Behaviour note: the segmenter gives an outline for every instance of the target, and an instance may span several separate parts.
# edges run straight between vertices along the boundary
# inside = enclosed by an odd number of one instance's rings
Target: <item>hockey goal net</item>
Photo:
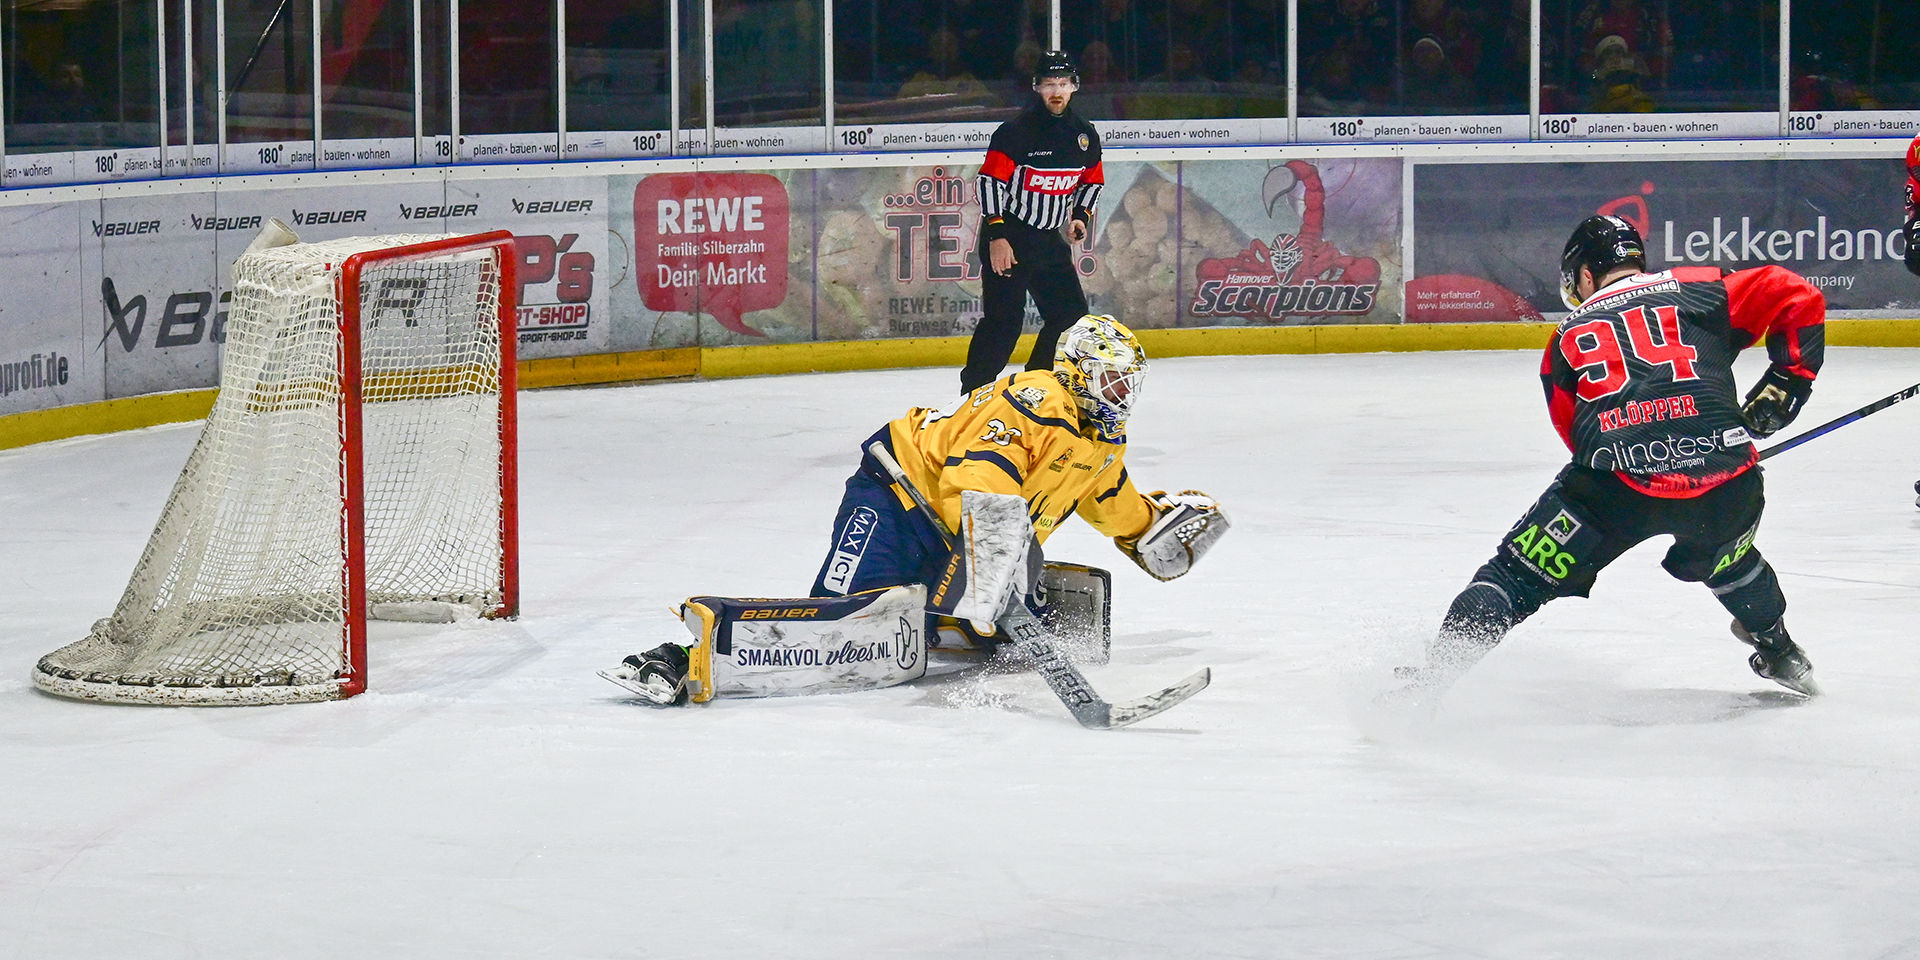
[[[501,232],[468,237],[388,236],[293,244],[249,253],[237,261],[218,398],[113,616],[97,621],[88,637],[42,657],[33,673],[36,685],[57,695],[93,700],[163,704],[263,704],[344,698],[367,688],[367,617],[418,620],[517,616],[513,267],[512,235]]]

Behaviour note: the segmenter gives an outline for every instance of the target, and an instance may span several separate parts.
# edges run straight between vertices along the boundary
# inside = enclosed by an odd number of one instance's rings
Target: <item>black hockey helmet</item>
[[[1622,265],[1631,265],[1640,270],[1645,270],[1644,243],[1637,229],[1622,218],[1609,215],[1594,215],[1583,220],[1572,233],[1563,249],[1560,264],[1562,301],[1570,310],[1579,307],[1583,299],[1577,294],[1577,283],[1580,269],[1585,266],[1597,281],[1612,269]]]
[[[1076,90],[1080,85],[1080,79],[1076,65],[1069,54],[1061,50],[1048,50],[1042,54],[1034,69],[1033,83],[1036,87],[1043,78],[1062,77],[1070,79]]]

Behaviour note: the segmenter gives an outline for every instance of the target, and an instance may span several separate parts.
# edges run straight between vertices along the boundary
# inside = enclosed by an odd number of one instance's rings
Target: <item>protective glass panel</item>
[[[1920,110],[1920,8],[1908,0],[1828,0],[1819,4],[1797,3],[1791,10],[1792,83],[1791,106],[1794,111]],[[1877,135],[1899,135],[1912,129],[1873,132]]]
[[[715,72],[715,123],[723,127],[785,127],[823,124],[823,5],[820,0],[713,0],[713,44]]]
[[[409,139],[413,136],[413,12],[409,0],[322,0],[322,46],[323,134],[328,142]],[[410,144],[406,161],[411,162]]]
[[[553,133],[557,131],[555,11],[551,0],[536,0],[530,3],[510,0],[460,0],[460,132],[464,138],[523,133]],[[462,158],[491,159],[489,155],[477,152],[482,144],[473,141],[463,147]]]
[[[312,166],[312,59],[311,6],[289,0],[228,0],[226,38],[228,103],[227,112],[228,170],[281,169]]]
[[[1062,0],[1062,40],[1082,71],[1083,89],[1073,102],[1076,111],[1091,119],[1161,120],[1278,117],[1286,116],[1286,3],[1282,0]]]
[[[1771,0],[1543,0],[1541,113],[1545,114],[1712,113],[1719,112],[1778,111],[1778,6]]]
[[[1529,3],[1525,0],[1302,0],[1300,12],[1300,116],[1467,116],[1527,114],[1527,85],[1530,72]]]
[[[702,0],[667,0],[678,4],[680,103],[679,108],[680,132],[676,134],[684,144],[698,144],[684,148],[679,152],[699,152],[705,149],[705,128],[707,121],[705,71],[705,30]]]
[[[156,5],[150,0],[81,0],[63,3],[9,3],[0,9],[0,40],[4,41],[6,149],[11,154],[106,150],[129,147],[153,147],[159,144],[156,43]]]
[[[592,154],[643,155],[668,152],[661,133],[670,127],[670,10],[665,0],[567,0],[567,125],[570,131],[609,133],[603,148]],[[569,136],[570,143],[593,138]]]
[[[1048,39],[1047,6],[1043,3],[992,5],[973,0],[916,0],[905,5],[885,0],[835,0],[835,123],[978,122],[1005,119],[1008,107],[1023,107],[1031,102],[1030,76]]]

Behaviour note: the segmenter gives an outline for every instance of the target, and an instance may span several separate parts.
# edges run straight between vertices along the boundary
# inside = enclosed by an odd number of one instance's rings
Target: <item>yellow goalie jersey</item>
[[[1128,477],[1124,463],[1125,443],[1110,443],[1082,432],[1080,413],[1071,395],[1049,371],[1028,371],[998,380],[961,397],[950,409],[915,408],[889,424],[893,450],[910,480],[925,493],[949,531],[958,528],[963,490],[1020,495],[1027,503],[1034,532],[1043,543],[1056,527],[1076,511],[1097,530],[1110,537],[1133,538],[1147,530],[1156,513]],[[913,509],[911,499],[895,486],[904,508]]]

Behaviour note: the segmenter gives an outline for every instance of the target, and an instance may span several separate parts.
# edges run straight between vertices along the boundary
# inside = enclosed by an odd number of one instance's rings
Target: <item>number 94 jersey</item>
[[[1630,487],[1652,496],[1695,497],[1751,468],[1759,457],[1740,415],[1740,400],[1731,368],[1736,354],[1764,338],[1772,363],[1789,374],[1813,380],[1823,359],[1825,300],[1817,288],[1789,270],[1771,265],[1733,273],[1716,267],[1688,267],[1620,279],[1596,293],[1562,321],[1547,348],[1541,370],[1551,419],[1579,466],[1616,473]]]

